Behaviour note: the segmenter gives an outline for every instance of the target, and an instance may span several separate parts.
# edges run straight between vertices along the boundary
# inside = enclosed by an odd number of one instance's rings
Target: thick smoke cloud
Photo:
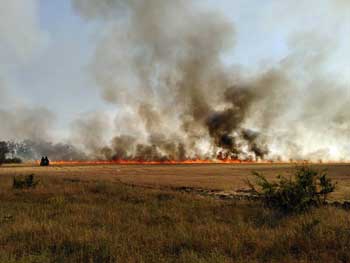
[[[182,159],[189,157],[205,157],[199,148],[200,138],[212,141],[215,147],[210,151],[211,156],[218,147],[231,151],[238,152],[237,145],[233,142],[234,138],[231,134],[240,127],[247,109],[252,100],[252,95],[238,87],[231,87],[225,67],[222,65],[220,57],[234,42],[234,30],[229,21],[217,13],[204,10],[189,1],[130,1],[73,1],[75,7],[86,19],[106,19],[109,25],[103,40],[98,47],[94,63],[92,67],[97,80],[103,89],[102,94],[106,101],[116,104],[121,108],[125,107],[134,109],[140,123],[139,128],[144,130],[147,138],[135,138],[134,151],[128,149],[121,154],[114,150],[117,156],[126,156],[126,152],[133,152],[132,157],[158,160],[167,158]],[[122,137],[114,139],[114,148],[123,147],[123,143],[116,144]],[[222,102],[228,106],[221,110]]]
[[[134,159],[146,161],[183,160],[188,158],[277,159],[339,160],[348,159],[350,152],[350,115],[347,110],[350,101],[348,69],[349,41],[350,28],[349,3],[342,0],[331,1],[305,0],[295,5],[294,1],[267,1],[256,16],[262,31],[283,35],[288,31],[285,55],[279,62],[266,61],[252,70],[236,65],[232,67],[223,63],[223,58],[230,48],[234,48],[239,36],[231,21],[218,12],[205,8],[201,1],[174,0],[71,0],[76,13],[98,30],[94,36],[99,40],[90,68],[105,102],[115,106],[117,113],[113,118],[102,113],[85,114],[71,125],[70,143],[58,143],[53,133],[58,113],[33,105],[28,101],[13,96],[12,91],[17,85],[12,73],[22,65],[30,65],[33,58],[45,47],[47,39],[39,24],[39,0],[5,0],[0,11],[0,57],[3,62],[0,66],[0,134],[1,138],[23,141],[17,145],[19,155],[26,159],[38,159],[42,154],[58,160],[85,159]],[[282,19],[275,14],[284,14]],[[312,20],[309,10],[313,10]]]
[[[79,14],[89,21],[102,21],[105,26],[102,39],[98,46],[91,68],[102,91],[102,95],[105,100],[118,106],[119,111],[133,111],[135,124],[129,132],[138,135],[131,137],[121,133],[112,141],[112,146],[103,148],[107,158],[132,158],[147,159],[217,158],[262,159],[266,158],[281,159],[326,159],[333,154],[336,158],[349,152],[345,144],[350,117],[345,110],[349,97],[344,84],[338,83],[336,77],[326,69],[330,54],[337,51],[337,46],[332,40],[311,32],[299,32],[290,37],[290,54],[276,65],[261,67],[258,72],[242,75],[240,70],[231,69],[222,63],[222,56],[234,43],[235,31],[230,22],[218,13],[203,9],[193,1],[175,1],[153,0],[149,1],[123,0],[108,0],[99,1],[73,0],[73,5]],[[283,10],[289,7],[289,2],[272,5],[271,11]],[[320,15],[328,13],[322,7],[337,8],[342,2],[332,5],[324,5],[319,9]],[[331,29],[338,24],[336,16],[326,25]],[[129,125],[117,117],[115,122],[117,126]],[[269,18],[265,26],[275,27],[275,23]],[[302,17],[304,12],[298,8],[291,8]],[[291,20],[287,17],[285,26],[291,26]],[[306,0],[302,6],[309,6]]]
[[[91,157],[99,159],[102,153],[101,150],[104,146],[105,142],[104,143],[104,138],[105,138],[109,128],[108,119],[101,113],[94,113],[90,114],[87,114],[76,121],[72,125],[72,140],[75,144],[82,145],[85,147],[84,151],[88,153]]]

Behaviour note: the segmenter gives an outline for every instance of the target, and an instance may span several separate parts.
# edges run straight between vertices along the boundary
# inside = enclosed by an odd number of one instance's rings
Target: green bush
[[[270,182],[261,174],[257,172],[253,173],[256,178],[255,185],[248,181],[248,184],[253,192],[258,196],[259,196],[266,206],[279,210],[285,213],[296,213],[305,211],[315,206],[320,206],[326,202],[328,194],[334,191],[335,185],[327,176],[326,171],[319,172],[307,166],[302,167],[297,167],[293,175],[289,178],[278,176],[277,182]]]
[[[23,177],[23,176],[14,177],[13,180],[13,188],[16,189],[35,188],[38,183],[37,179],[36,181],[33,174],[28,175]]]

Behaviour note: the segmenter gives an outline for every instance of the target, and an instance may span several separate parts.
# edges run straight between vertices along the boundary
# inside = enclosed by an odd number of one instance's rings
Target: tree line
[[[0,165],[4,164],[5,163],[21,163],[23,159],[16,157],[16,152],[15,143],[3,141],[0,141]]]

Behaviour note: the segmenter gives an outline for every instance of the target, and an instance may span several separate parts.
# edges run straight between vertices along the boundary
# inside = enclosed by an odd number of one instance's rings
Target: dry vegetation
[[[40,167],[37,165],[6,165],[0,168],[0,178],[4,175],[20,175],[33,174],[56,178],[68,176],[84,180],[102,180],[112,182],[120,181],[125,183],[143,186],[148,186],[164,188],[165,187],[196,187],[229,191],[245,188],[247,179],[255,179],[252,175],[252,171],[260,172],[270,180],[281,174],[286,175],[290,172],[294,172],[295,164],[242,164],[225,165],[219,164],[215,165],[211,164],[207,165],[201,164],[199,165],[81,165]],[[336,192],[329,197],[334,200],[350,200],[350,164],[319,164],[314,167],[319,170],[327,169],[330,178],[337,183],[337,187]]]
[[[242,201],[221,201],[192,194],[159,189],[126,186],[116,178],[82,176],[66,173],[60,176],[45,174],[46,168],[35,178],[41,181],[35,188],[16,190],[12,188],[13,175],[2,175],[0,182],[0,262],[7,262],[350,262],[350,212],[332,207],[316,209],[309,213],[287,217],[261,207],[258,203]]]

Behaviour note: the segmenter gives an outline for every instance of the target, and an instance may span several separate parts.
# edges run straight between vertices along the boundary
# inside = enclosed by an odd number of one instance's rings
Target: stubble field
[[[251,176],[251,171],[261,171],[270,179],[279,174],[287,174],[293,170],[294,165],[281,164],[271,165],[264,164],[222,165],[83,165],[40,167],[32,165],[6,166],[0,168],[0,262],[350,262],[350,212],[341,208],[329,207],[319,208],[300,215],[285,216],[263,207],[254,201],[238,200],[220,200],[190,192],[177,191],[183,187],[190,187],[229,191],[246,188],[244,181]],[[348,164],[341,165],[317,165],[317,169],[327,169],[331,178],[338,182],[336,191],[331,198],[335,200],[349,200],[350,177]],[[35,174],[35,178],[40,181],[36,188],[20,190],[12,188],[13,176]]]
[[[36,165],[27,164],[25,165],[16,165],[4,166],[0,168],[0,176],[5,177],[20,175],[33,174],[47,178],[76,179],[85,181],[118,182],[139,186],[143,186],[155,188],[171,188],[188,187],[201,188],[215,190],[221,190],[229,192],[247,188],[246,180],[253,180],[252,172],[256,171],[261,173],[269,179],[273,179],[280,175],[288,177],[294,170],[297,164],[199,164],[177,165],[74,165],[56,165],[48,167],[40,167]],[[314,164],[313,167],[319,171],[326,170],[330,178],[337,183],[337,188],[330,198],[334,200],[350,200],[350,164]]]

